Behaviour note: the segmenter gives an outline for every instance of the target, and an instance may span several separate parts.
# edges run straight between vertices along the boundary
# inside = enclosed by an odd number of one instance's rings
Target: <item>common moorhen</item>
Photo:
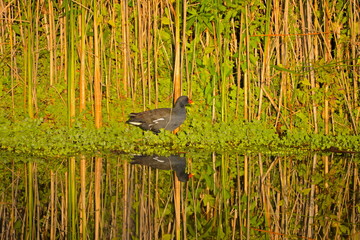
[[[181,157],[177,155],[172,155],[167,157],[165,156],[152,155],[154,156],[140,155],[142,156],[134,156],[132,161],[131,164],[137,164],[149,166],[156,169],[165,170],[174,170],[179,181],[183,182],[187,182],[193,175],[194,174],[189,174],[185,172],[186,165],[186,161],[185,157]]]
[[[128,123],[139,127],[144,130],[150,130],[156,133],[159,133],[161,128],[163,128],[166,130],[172,131],[177,128],[185,121],[186,117],[186,111],[185,106],[193,102],[186,96],[180,96],[176,101],[174,108],[163,108],[155,109],[137,113],[130,113],[129,115],[130,119],[125,123]]]

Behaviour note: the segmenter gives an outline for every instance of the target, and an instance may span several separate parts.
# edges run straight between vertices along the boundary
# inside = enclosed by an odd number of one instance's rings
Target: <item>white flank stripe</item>
[[[156,125],[159,121],[166,120],[164,118],[160,118],[152,121],[155,122]]]
[[[162,160],[158,159],[158,157],[154,157],[153,159],[159,162],[165,162]]]
[[[143,123],[137,122],[129,122],[129,124],[136,125],[141,125]]]

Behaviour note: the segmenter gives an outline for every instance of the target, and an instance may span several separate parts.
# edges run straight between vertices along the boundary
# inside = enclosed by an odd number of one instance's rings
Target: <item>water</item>
[[[294,155],[276,155],[264,154],[191,152],[174,156],[140,156],[117,154],[106,154],[98,156],[85,156],[50,158],[40,158],[2,153],[2,163],[0,167],[0,239],[177,239],[258,239],[359,239],[360,220],[359,167],[359,156],[348,154],[329,154],[325,155],[310,153]],[[194,174],[189,179],[187,173]]]

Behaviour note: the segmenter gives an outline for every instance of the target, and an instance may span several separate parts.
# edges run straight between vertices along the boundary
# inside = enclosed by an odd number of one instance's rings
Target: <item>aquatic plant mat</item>
[[[261,122],[245,123],[241,121],[234,121],[230,124],[224,123],[206,124],[196,127],[185,126],[176,135],[165,130],[158,134],[141,130],[121,123],[114,127],[104,127],[100,129],[77,126],[71,127],[50,128],[37,120],[28,120],[18,124],[4,123],[0,126],[0,149],[37,156],[66,156],[82,153],[114,152],[157,154],[195,151],[199,150],[214,151],[235,151],[281,153],[308,151],[324,151],[338,153],[355,153],[360,151],[360,136],[341,135],[337,136],[307,133],[296,129],[287,131],[283,136],[279,136],[273,128],[269,128]]]

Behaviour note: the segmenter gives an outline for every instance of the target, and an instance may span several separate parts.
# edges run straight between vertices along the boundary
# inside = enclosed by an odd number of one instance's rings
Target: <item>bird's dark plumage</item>
[[[186,96],[180,96],[177,100],[173,108],[163,108],[155,109],[137,113],[132,113],[128,116],[130,117],[127,123],[137,126],[144,130],[150,130],[156,133],[159,133],[161,128],[163,128],[166,130],[172,131],[177,128],[185,121],[186,117],[186,111],[185,106],[193,102]]]

